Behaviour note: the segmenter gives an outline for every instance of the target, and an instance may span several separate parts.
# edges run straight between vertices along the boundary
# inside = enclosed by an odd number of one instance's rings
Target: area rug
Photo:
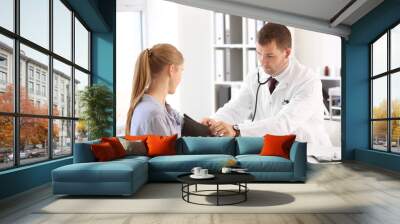
[[[359,205],[347,202],[333,193],[316,184],[292,184],[272,183],[248,184],[250,190],[246,201],[237,205],[213,206],[191,204],[182,200],[181,189],[181,185],[177,183],[151,183],[145,185],[134,195],[130,197],[99,197],[95,196],[89,197],[66,196],[56,197],[55,200],[39,208],[35,213],[80,214],[100,214],[151,213],[360,213],[360,209]],[[212,204],[216,202],[216,198],[214,193],[209,193],[214,196],[191,196],[191,200],[198,203]],[[229,197],[223,197],[222,202],[227,203],[241,199],[234,196]],[[216,189],[214,185],[201,185],[197,190],[209,190]],[[235,186],[223,188],[227,191]]]

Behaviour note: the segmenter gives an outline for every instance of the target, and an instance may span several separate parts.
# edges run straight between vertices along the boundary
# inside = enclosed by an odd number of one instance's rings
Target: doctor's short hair
[[[290,48],[292,47],[292,41],[291,34],[289,30],[286,26],[280,24],[272,23],[266,23],[260,30],[257,34],[257,42],[262,46],[263,46],[272,42],[274,40],[277,46],[277,47],[281,49]]]

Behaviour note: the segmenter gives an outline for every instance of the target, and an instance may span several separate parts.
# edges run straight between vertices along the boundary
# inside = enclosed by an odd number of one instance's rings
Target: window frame
[[[369,150],[384,152],[398,155],[400,152],[392,152],[392,121],[400,121],[400,117],[392,117],[392,104],[391,93],[392,89],[391,82],[392,76],[399,72],[400,72],[400,67],[395,68],[391,70],[391,33],[392,29],[400,25],[400,20],[388,27],[384,32],[380,34],[368,44],[369,50],[369,100],[370,98],[369,105]],[[386,106],[387,114],[386,118],[373,118],[373,82],[374,80],[382,77],[386,77],[386,81],[387,91],[386,95],[387,99],[387,104]],[[381,73],[374,76],[373,71],[373,44],[386,34],[387,36],[387,60],[386,71]],[[386,151],[381,150],[374,148],[373,123],[377,121],[386,121],[387,131],[386,146]]]
[[[73,106],[70,116],[59,116],[53,115],[53,58],[71,67],[71,81],[72,105],[74,105],[75,99],[75,89],[73,84],[75,81],[75,69],[87,74],[89,78],[88,86],[92,86],[91,55],[91,43],[92,31],[79,15],[72,8],[65,0],[59,0],[71,13],[70,24],[71,22],[71,59],[67,59],[53,51],[53,33],[54,31],[53,26],[54,22],[53,11],[53,0],[48,0],[49,6],[49,45],[48,49],[27,39],[20,35],[20,0],[14,0],[13,3],[14,16],[13,21],[14,30],[12,31],[0,26],[0,35],[12,39],[13,43],[13,62],[11,72],[14,79],[14,99],[13,112],[0,112],[0,116],[4,117],[11,116],[13,120],[13,166],[0,168],[0,172],[17,168],[73,156],[75,139],[75,126],[80,117],[75,117],[75,109]],[[49,93],[45,93],[48,98],[48,113],[45,115],[21,113],[20,110],[20,56],[20,45],[22,44],[48,56],[49,61],[48,66],[48,83],[44,89]],[[48,153],[47,157],[37,162],[22,164],[20,160],[20,120],[22,118],[43,118],[47,119],[48,125],[47,147]],[[54,150],[53,143],[53,121],[62,120],[71,121],[71,153],[67,155],[57,156],[53,155]],[[75,63],[75,18],[81,23],[88,32],[88,70]],[[39,78],[36,83],[36,69],[34,67],[33,74],[33,79],[30,79],[30,74],[26,73],[26,81],[32,80],[34,84],[38,83],[42,83],[41,72]],[[27,72],[29,67],[27,63]],[[34,87],[34,92],[37,90]],[[37,95],[42,97],[42,94]]]

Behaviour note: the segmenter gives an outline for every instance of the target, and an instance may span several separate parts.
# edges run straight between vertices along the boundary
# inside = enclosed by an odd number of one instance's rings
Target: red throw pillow
[[[290,149],[296,137],[296,135],[276,136],[268,134],[264,136],[264,142],[263,147],[260,153],[260,155],[265,156],[278,156],[290,159]]]
[[[170,155],[175,155],[176,153],[176,143],[177,135],[172,135],[174,136],[148,136],[146,141],[148,149],[148,156],[155,157],[153,156]]]
[[[126,155],[126,151],[121,143],[117,137],[103,137],[101,140],[101,142],[106,142],[110,143],[110,144],[114,150],[117,157],[118,158],[125,157]]]
[[[113,148],[111,144],[107,142],[103,142],[98,144],[93,144],[91,145],[91,149],[97,161],[101,161],[99,162],[105,161],[109,161],[117,158],[117,157]]]

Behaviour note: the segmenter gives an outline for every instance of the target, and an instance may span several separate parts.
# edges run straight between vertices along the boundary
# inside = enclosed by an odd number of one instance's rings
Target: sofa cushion
[[[293,163],[289,160],[282,157],[272,156],[249,155],[239,155],[235,157],[239,161],[239,166],[243,168],[247,168],[249,172],[292,172],[293,170]]]
[[[287,159],[290,159],[289,154],[290,154],[290,150],[293,143],[295,141],[296,135],[288,135],[278,136],[267,134],[264,137],[264,144],[262,149],[260,153],[260,155],[265,156],[278,156],[283,157]]]
[[[119,138],[120,141],[126,151],[126,155],[128,156],[131,155],[135,155],[146,156],[147,154],[147,150],[146,145],[143,141],[139,140],[134,141],[123,139],[125,138]]]
[[[124,162],[131,163],[131,162],[136,160],[146,162],[151,158],[146,156],[130,155],[130,156],[126,156],[126,157],[115,160],[112,161],[115,162]],[[134,161],[133,163],[135,163]]]
[[[237,146],[236,151],[236,155],[253,154],[259,154],[263,146],[264,142],[262,137],[238,137],[236,138]]]
[[[202,167],[208,169],[212,172],[218,171],[226,164],[229,159],[236,159],[230,155],[220,155],[210,154],[208,155],[184,155],[164,156],[154,157],[149,160],[149,169],[151,172],[158,171],[168,172],[172,171],[177,172],[191,172],[192,167]]]
[[[176,134],[172,136],[148,136],[146,142],[148,150],[148,156],[154,157],[155,156],[171,155],[175,155],[176,153],[176,144],[177,136]]]
[[[147,175],[147,163],[139,159],[130,159],[129,162],[127,159],[117,160],[104,162],[79,163],[67,165],[56,169],[52,171],[53,181],[62,182],[128,182],[132,181],[133,173],[138,172],[143,172],[143,175]]]
[[[115,137],[104,137],[102,138],[101,139],[102,143],[104,142],[108,142],[112,147],[114,151],[117,158],[121,158],[126,156],[126,152],[123,146],[119,140],[119,138]]]
[[[96,159],[96,161],[100,161],[101,162],[113,160],[118,158],[115,151],[110,143],[107,142],[103,142],[98,144],[93,144],[91,145],[91,149]]]
[[[235,155],[235,145],[234,138],[228,137],[183,137],[178,141],[177,150],[177,154],[191,155],[210,154],[216,154]]]
[[[89,141],[80,143],[75,143],[74,151],[73,156],[73,162],[76,163],[94,162],[97,160],[96,159],[92,151],[91,150],[91,145],[94,144],[98,144],[101,142],[98,138],[98,140]]]

